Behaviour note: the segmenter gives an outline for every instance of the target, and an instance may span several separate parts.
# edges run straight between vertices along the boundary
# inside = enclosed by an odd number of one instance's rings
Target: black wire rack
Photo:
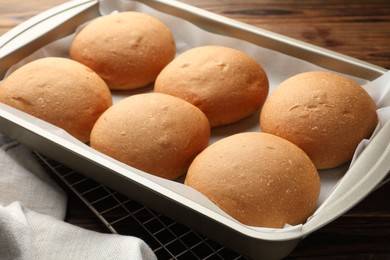
[[[247,259],[242,256],[187,227],[163,215],[156,212],[133,200],[101,184],[96,182],[73,170],[53,160],[47,158],[36,152],[37,158],[51,176],[60,181],[69,189],[77,195],[85,204],[103,223],[111,232],[117,234],[137,236],[145,241],[151,248],[159,259],[183,259],[187,260],[196,259],[229,259],[240,260]]]

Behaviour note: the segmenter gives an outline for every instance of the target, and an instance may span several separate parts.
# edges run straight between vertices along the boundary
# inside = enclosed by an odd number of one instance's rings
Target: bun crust
[[[102,115],[96,123],[91,134],[91,146],[97,150],[118,160],[129,165],[154,175],[169,179],[176,179],[184,173],[195,156],[207,146],[210,135],[210,127],[206,117],[199,109],[187,102],[172,96],[156,93],[140,94],[128,97],[115,104]]]
[[[157,78],[155,84],[155,91],[158,92],[172,95],[183,99],[193,104],[202,110],[208,118],[212,127],[229,124],[237,121],[251,114],[261,107],[268,93],[268,79],[266,73],[257,61],[241,51],[230,48],[219,46],[203,46],[188,50],[176,58],[164,68]]]
[[[112,105],[112,99],[110,91],[106,84],[97,74],[87,67],[75,61],[69,59],[49,57],[36,60],[25,65],[16,70],[5,79],[0,87],[0,101],[6,104],[16,108],[55,125],[63,129],[81,141],[85,142],[89,140],[90,133],[95,122],[98,118],[106,109]]]
[[[296,146],[284,139],[265,133],[254,132],[237,134],[223,139],[211,145],[198,155],[190,166],[184,183],[202,193],[228,214],[243,224],[261,227],[282,228],[286,223],[292,225],[303,223],[312,213],[316,205],[320,189],[320,181],[316,168],[304,152]]]
[[[378,122],[375,103],[361,86],[349,79],[334,73],[324,72],[307,72],[292,77],[281,83],[268,98],[263,107],[260,118],[261,129],[265,132],[277,135],[290,141],[297,145],[307,153],[318,169],[332,168],[347,162],[351,159],[356,148],[361,140],[370,136]]]
[[[84,64],[94,70],[106,81],[110,88],[119,90],[140,88],[153,82],[162,69],[174,58],[176,50],[174,38],[168,27],[156,18],[142,13],[134,12],[122,12],[97,18],[90,23],[76,35],[70,49],[70,57]]]

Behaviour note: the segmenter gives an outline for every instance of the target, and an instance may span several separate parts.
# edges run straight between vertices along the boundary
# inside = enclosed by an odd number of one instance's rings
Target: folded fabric
[[[86,259],[157,259],[153,252],[144,241],[135,237],[110,234],[103,234],[78,227],[63,221],[66,213],[66,195],[47,174],[34,157],[31,151],[22,145],[0,134],[0,259],[75,259],[79,260]]]
[[[50,215],[59,219],[64,219],[66,212],[66,195],[47,174],[41,165],[37,161],[30,150],[24,146],[0,134],[0,204],[7,205],[15,201],[19,201],[28,208],[37,212]]]

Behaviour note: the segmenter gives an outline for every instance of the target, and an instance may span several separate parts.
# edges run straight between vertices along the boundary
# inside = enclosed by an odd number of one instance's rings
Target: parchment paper
[[[184,20],[152,9],[135,1],[118,0],[114,1],[102,0],[99,7],[103,16],[113,12],[130,10],[143,12],[152,15],[165,23],[172,31],[176,41],[177,49],[177,55],[193,47],[205,45],[223,45],[241,50],[255,58],[265,70],[269,78],[271,93],[276,86],[286,79],[296,74],[308,71],[326,71],[326,69],[296,58],[292,57],[240,40],[207,32]],[[380,122],[376,130],[376,133],[384,123],[390,119],[390,73],[388,72],[373,82],[362,79],[345,75],[363,86],[375,101],[378,107],[378,114],[380,118]],[[138,174],[153,181],[218,213],[230,218],[203,195],[181,183],[167,180],[139,171],[134,171]],[[68,50],[74,36],[72,35],[47,45],[8,70],[8,74],[22,65],[35,59],[49,56],[68,57]],[[210,143],[232,134],[242,132],[259,131],[259,111],[239,122],[231,125],[213,129]],[[349,163],[337,168],[320,171],[321,185],[321,192],[318,202],[318,206],[322,204],[332,190],[347,172]],[[114,103],[126,96],[153,91],[153,86],[149,86],[135,91],[113,91],[113,99]],[[92,149],[53,126],[51,130],[61,137],[69,140],[84,149]],[[302,225],[292,227],[288,225],[283,229],[255,228],[267,232],[281,232],[293,229],[298,230]],[[357,158],[360,152],[369,144],[369,140],[364,140],[356,151],[353,161]],[[97,151],[92,152],[101,155]],[[43,127],[47,127],[46,123]]]

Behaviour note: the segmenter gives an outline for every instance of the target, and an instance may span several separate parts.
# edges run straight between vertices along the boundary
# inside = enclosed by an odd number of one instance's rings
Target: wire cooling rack
[[[126,235],[131,235],[136,236],[142,239],[149,245],[156,255],[158,259],[183,259],[187,260],[196,259],[226,259],[243,260],[245,258],[191,229],[169,218],[154,211],[131,199],[96,182],[71,169],[41,155],[36,153],[38,160],[45,168],[52,177],[63,182],[67,188],[74,192],[107,227],[112,233]]]

